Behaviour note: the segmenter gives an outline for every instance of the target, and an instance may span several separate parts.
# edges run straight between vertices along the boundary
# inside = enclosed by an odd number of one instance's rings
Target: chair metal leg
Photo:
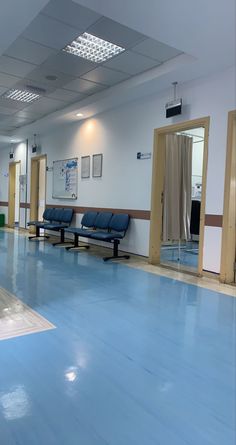
[[[32,236],[29,236],[28,239],[30,240],[35,239],[39,241],[42,241],[40,240],[51,238],[47,235],[40,235],[40,227],[36,226],[36,234]]]
[[[77,248],[78,246],[78,241],[79,239],[78,234],[74,233],[74,245],[70,247],[71,246],[67,247],[66,246],[66,250],[71,250],[73,248]]]
[[[68,244],[72,244],[72,241],[65,241],[65,231],[66,230],[62,229],[60,231],[60,241],[58,242],[52,243],[53,246],[60,245]]]
[[[71,250],[80,249],[88,249],[91,247],[88,245],[79,245],[79,235],[76,233],[74,233],[74,244],[75,245],[66,247],[66,250],[71,251]]]
[[[113,243],[113,256],[108,257],[104,257],[103,259],[105,262],[111,260],[129,259],[131,257],[128,255],[119,255],[118,252],[118,247],[120,243],[121,242],[117,239],[115,239]]]

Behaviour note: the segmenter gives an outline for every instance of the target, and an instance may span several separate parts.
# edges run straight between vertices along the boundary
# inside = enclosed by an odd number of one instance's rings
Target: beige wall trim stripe
[[[150,211],[147,210],[123,209],[106,208],[96,207],[75,206],[71,205],[51,204],[46,204],[46,207],[53,208],[73,208],[75,213],[82,214],[88,211],[109,211],[115,214],[116,213],[128,213],[132,218],[137,219],[150,220]],[[30,209],[30,203],[20,203],[20,207]],[[8,207],[8,202],[6,201],[0,201],[0,207]]]
[[[206,214],[205,217],[205,226],[216,227],[222,227],[223,219],[223,215],[218,215]]]
[[[46,207],[53,208],[73,208],[76,214],[82,214],[88,211],[110,211],[115,214],[116,213],[128,213],[131,217],[135,219],[150,220],[150,211],[146,210],[124,209],[104,208],[96,207],[74,206],[55,204],[47,204]],[[205,214],[205,226],[216,227],[222,227],[223,215],[219,215]],[[30,209],[30,203],[20,203],[20,207]],[[0,201],[0,207],[8,207],[8,201]]]
[[[131,218],[137,219],[150,220],[150,211],[146,210],[142,210],[122,209],[106,208],[94,207],[74,206],[68,206],[52,204],[47,204],[47,207],[52,208],[73,208],[75,213],[82,214],[88,211],[108,211],[114,213],[125,213],[129,214]]]
[[[30,208],[30,204],[28,203],[22,203],[21,201],[20,206],[20,208]],[[0,207],[8,207],[8,205],[9,205],[7,201],[0,201]]]

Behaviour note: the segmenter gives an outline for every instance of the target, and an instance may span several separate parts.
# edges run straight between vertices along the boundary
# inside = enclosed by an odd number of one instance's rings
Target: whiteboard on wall
[[[53,186],[52,197],[60,199],[77,199],[78,181],[78,158],[73,158],[71,159],[61,160],[53,162]]]

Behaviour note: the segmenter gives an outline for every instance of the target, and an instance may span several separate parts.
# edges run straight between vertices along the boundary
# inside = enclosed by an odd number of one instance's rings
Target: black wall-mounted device
[[[177,98],[177,94],[176,93],[178,82],[176,81],[174,82],[172,82],[172,83],[174,90],[174,96],[173,100],[168,102],[165,107],[166,111],[166,118],[169,118],[174,116],[179,115],[182,113],[182,100],[181,98]]]
[[[165,109],[166,107],[166,118],[172,117],[178,115],[180,115],[182,112],[182,99],[178,99],[167,103]]]

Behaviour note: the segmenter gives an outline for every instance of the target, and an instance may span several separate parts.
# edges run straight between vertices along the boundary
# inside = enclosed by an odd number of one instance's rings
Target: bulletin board
[[[60,199],[77,199],[78,181],[78,158],[73,158],[71,159],[61,160],[53,162],[53,188],[52,197]]]

